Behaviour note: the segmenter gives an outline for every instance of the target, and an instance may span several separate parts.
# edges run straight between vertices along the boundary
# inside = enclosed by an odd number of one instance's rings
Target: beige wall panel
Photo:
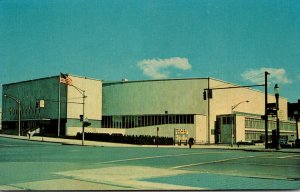
[[[182,129],[187,129],[189,132],[189,137],[194,137],[195,139],[194,125],[190,124],[182,124],[178,125],[163,125],[155,126],[143,127],[126,129],[125,135],[145,135],[156,136],[157,134],[157,127],[159,127],[158,137],[174,137],[174,130],[175,128]]]
[[[216,115],[223,114],[231,114],[231,110],[232,106],[244,101],[248,100],[250,103],[242,103],[235,108],[234,111],[262,115],[265,113],[265,93],[260,91],[248,88],[235,88],[233,89],[227,89],[213,90],[213,97],[210,101],[210,129],[214,129],[214,123],[216,119]],[[279,102],[279,118],[282,120],[287,120],[287,99],[280,97]],[[233,84],[232,84],[218,80],[210,79],[210,88],[216,88],[229,87],[238,86]],[[273,94],[269,94],[274,91],[269,87],[268,103],[276,103],[275,97]],[[210,143],[214,143],[214,138],[212,134],[210,138]]]
[[[202,144],[206,143],[207,133],[206,124],[207,126],[207,120],[206,116],[199,115],[195,115],[195,142],[198,144]]]
[[[235,139],[234,143],[241,141],[245,141],[245,117],[243,116],[238,116],[237,114],[236,119],[236,133],[235,137],[236,135],[236,141]]]
[[[187,80],[171,80],[149,81],[127,82],[120,82],[119,84],[105,85],[103,87],[103,96],[105,99],[103,102],[103,115],[128,115],[151,114],[164,114],[166,110],[170,114],[206,114],[207,106],[203,100],[203,89],[207,87],[207,79],[191,79]]]
[[[69,76],[72,78],[73,84],[75,87],[72,86],[68,86],[68,99],[67,118],[74,118],[78,119],[79,117],[83,112],[83,105],[81,104],[76,104],[78,103],[82,103],[83,101],[82,97],[82,93],[75,88],[76,87],[82,90],[85,90],[85,95],[87,96],[85,100],[85,115],[88,119],[101,120],[102,118],[102,81],[90,79],[74,76]],[[69,103],[71,102],[78,102],[76,103]]]

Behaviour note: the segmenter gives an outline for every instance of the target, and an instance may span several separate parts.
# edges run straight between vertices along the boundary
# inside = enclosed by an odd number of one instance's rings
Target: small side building
[[[102,110],[102,81],[89,78],[72,75],[69,75],[73,82],[73,86],[68,86],[65,84],[60,83],[60,75],[50,77],[14,83],[2,85],[3,92],[2,101],[2,132],[9,134],[18,134],[19,120],[19,107],[18,103],[20,103],[20,135],[25,135],[30,130],[36,130],[38,127],[40,132],[45,135],[59,136],[64,135],[74,135],[81,130],[81,126],[80,117],[83,113],[83,96],[80,91],[84,90],[87,97],[85,99],[85,117],[87,117],[91,123],[90,129],[101,127]]]

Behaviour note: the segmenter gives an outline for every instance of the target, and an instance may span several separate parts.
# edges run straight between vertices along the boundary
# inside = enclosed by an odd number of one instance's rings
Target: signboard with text
[[[174,131],[175,144],[182,144],[187,143],[188,139],[188,131],[187,129],[183,129],[175,128]]]

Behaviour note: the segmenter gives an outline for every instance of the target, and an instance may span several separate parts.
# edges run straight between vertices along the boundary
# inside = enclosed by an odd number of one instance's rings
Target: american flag
[[[68,76],[70,75],[61,73],[60,76],[60,83],[61,83],[72,86],[73,84],[72,79]]]

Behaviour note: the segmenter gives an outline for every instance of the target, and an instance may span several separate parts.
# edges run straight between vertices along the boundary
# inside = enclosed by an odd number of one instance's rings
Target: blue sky
[[[3,84],[56,75],[63,72],[105,80],[120,80],[126,78],[130,80],[141,80],[167,78],[211,77],[242,85],[261,83],[265,69],[272,73],[269,77],[271,82],[269,92],[273,91],[274,82],[280,85],[280,93],[291,102],[296,102],[300,97],[300,0],[166,0],[34,0],[0,0],[0,83]]]

